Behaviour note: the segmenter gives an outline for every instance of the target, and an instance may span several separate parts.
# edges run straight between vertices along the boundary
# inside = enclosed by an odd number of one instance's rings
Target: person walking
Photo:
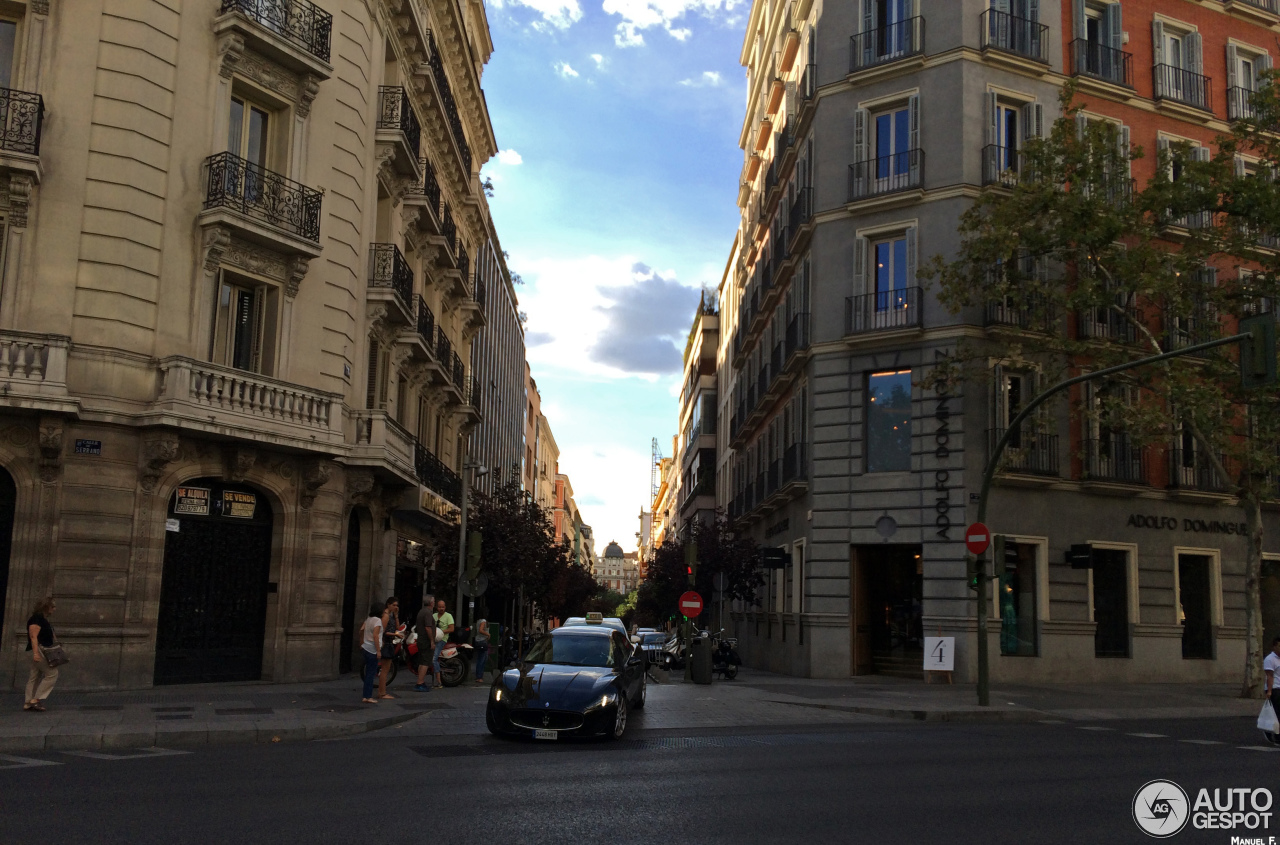
[[[487,619],[482,618],[476,622],[476,632],[473,642],[477,655],[477,662],[475,683],[484,684],[484,669],[489,648],[490,640]]]
[[[418,652],[417,683],[413,690],[421,692],[431,691],[435,684],[435,680],[433,667],[435,650],[434,646],[435,640],[434,598],[428,596],[416,618],[415,629],[418,639]],[[433,674],[432,685],[427,685],[426,678],[429,673]],[[428,659],[428,654],[433,655],[432,659]]]
[[[388,693],[386,689],[387,678],[391,664],[394,659],[399,625],[398,617],[399,605],[397,597],[391,596],[386,601],[385,608],[381,618],[383,625],[379,672],[378,699],[394,699],[398,697]]]
[[[27,623],[28,639],[26,649],[32,652],[33,662],[25,692],[26,698],[24,706],[25,711],[45,712],[44,702],[54,687],[58,677],[58,668],[50,665],[42,648],[52,648],[57,639],[48,618],[55,610],[56,606],[52,597],[45,597],[35,607]]]
[[[362,655],[364,659],[363,684],[363,703],[377,704],[378,700],[373,697],[375,679],[379,676],[379,645],[382,640],[383,625],[382,614],[384,609],[374,603],[370,608],[369,615],[362,625],[360,632]]]
[[[436,611],[434,618],[436,629],[432,663],[437,685],[443,685],[439,662],[440,654],[455,629],[454,618],[447,611],[446,601],[440,598],[436,603]]]
[[[1264,658],[1263,664],[1266,686],[1265,695],[1270,701],[1280,717],[1280,676],[1280,636],[1273,638],[1271,651]]]

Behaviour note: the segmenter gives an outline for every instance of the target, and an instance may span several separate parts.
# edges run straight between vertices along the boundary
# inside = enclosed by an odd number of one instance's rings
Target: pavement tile
[[[121,748],[152,747],[156,745],[156,731],[154,725],[141,726],[137,725],[114,725],[105,727],[102,733],[101,747],[104,749]]]

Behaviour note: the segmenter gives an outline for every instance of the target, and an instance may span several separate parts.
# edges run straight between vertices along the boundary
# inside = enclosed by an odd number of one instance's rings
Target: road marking
[[[43,760],[10,755],[0,754],[0,761],[7,761],[4,763],[0,763],[0,769],[10,769],[34,767],[64,765],[59,761]]]
[[[153,747],[126,752],[112,753],[85,751],[67,751],[61,752],[67,755],[102,760],[122,760],[184,755],[193,753],[189,751],[166,749],[157,747]]]
[[[1178,740],[1183,743],[1203,745],[1219,745],[1224,743],[1220,741],[1193,739]]]
[[[1062,724],[1065,722],[1062,720],[1042,720],[1038,723],[1043,724]]]
[[[1077,728],[1081,730],[1096,731],[1111,731],[1115,730],[1114,728],[1098,726],[1084,726]]]
[[[1246,750],[1251,750],[1267,752],[1271,752],[1280,751],[1280,748],[1270,746],[1259,745],[1255,746],[1238,746],[1239,749]]]
[[[1167,735],[1152,733],[1145,733],[1138,732],[1134,733],[1128,733],[1129,736],[1144,738],[1167,738]]]

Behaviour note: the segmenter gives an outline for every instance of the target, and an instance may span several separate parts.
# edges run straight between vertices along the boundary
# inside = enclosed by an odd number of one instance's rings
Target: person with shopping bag
[[[1280,721],[1277,717],[1277,707],[1280,707],[1280,686],[1277,682],[1280,674],[1280,636],[1273,639],[1271,651],[1265,656],[1263,665],[1266,682],[1266,690],[1264,703],[1258,719],[1258,727],[1263,730],[1267,740],[1273,744],[1277,744],[1277,736],[1280,732]]]

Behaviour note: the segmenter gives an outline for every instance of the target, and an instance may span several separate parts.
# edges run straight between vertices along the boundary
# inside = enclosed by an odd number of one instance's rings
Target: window
[[[1209,109],[1208,80],[1202,76],[1202,40],[1199,33],[1156,19],[1153,23],[1154,84],[1156,99],[1171,99],[1202,109]]]
[[[906,307],[905,300],[908,276],[907,243],[905,236],[879,241],[873,244],[875,308],[878,312],[900,309]]]
[[[1130,657],[1129,616],[1129,553],[1122,549],[1104,549],[1095,547],[1093,551],[1093,566],[1091,572],[1091,592],[1093,619],[1095,623],[1095,657]]]
[[[1182,655],[1184,659],[1214,659],[1214,591],[1215,559],[1207,554],[1194,554],[1178,553],[1177,561],[1178,622],[1182,627]]]
[[[1037,544],[1009,542],[1005,544],[1004,561],[996,561],[999,618],[1001,622],[1001,654],[1013,656],[1037,656]]]
[[[1226,61],[1228,76],[1228,119],[1251,119],[1254,115],[1252,96],[1258,89],[1262,72],[1271,69],[1271,59],[1267,53],[1255,51],[1229,43],[1226,47]]]
[[[1013,184],[1022,170],[1022,153],[1027,139],[1040,136],[1043,132],[1043,105],[1034,102],[1024,103],[1009,101],[992,92],[985,94],[986,113],[988,118],[987,133],[987,146],[984,150],[983,161],[983,184],[998,182]]]
[[[219,285],[215,321],[212,356],[214,363],[269,376],[273,370],[276,330],[276,319],[278,292],[272,287],[224,273]]]
[[[895,104],[881,108],[874,112],[860,107],[854,114],[854,162],[851,167],[850,200],[919,186],[923,161],[920,149],[920,105],[918,96],[912,95]]]
[[[1124,39],[1121,4],[1117,2],[1105,3],[1089,3],[1084,0],[1074,0],[1073,41],[1073,69],[1076,74],[1088,75],[1124,85],[1131,85],[1126,64],[1127,54],[1123,53]]]
[[[854,63],[866,66],[908,55],[919,49],[911,20],[915,15],[915,0],[862,0],[862,33],[855,48]]]
[[[910,227],[874,238],[856,237],[854,243],[854,295],[848,301],[846,331],[850,334],[883,329],[920,325],[919,290],[916,286],[916,228]]]
[[[17,23],[9,20],[0,20],[0,88],[8,89],[13,87],[12,83],[15,67]]]
[[[259,167],[267,167],[269,116],[269,110],[239,96],[233,96],[231,102],[227,151]]]
[[[868,377],[867,398],[865,409],[866,458],[867,472],[909,471],[911,467],[912,435],[911,430],[912,419],[911,370],[873,373]]]

